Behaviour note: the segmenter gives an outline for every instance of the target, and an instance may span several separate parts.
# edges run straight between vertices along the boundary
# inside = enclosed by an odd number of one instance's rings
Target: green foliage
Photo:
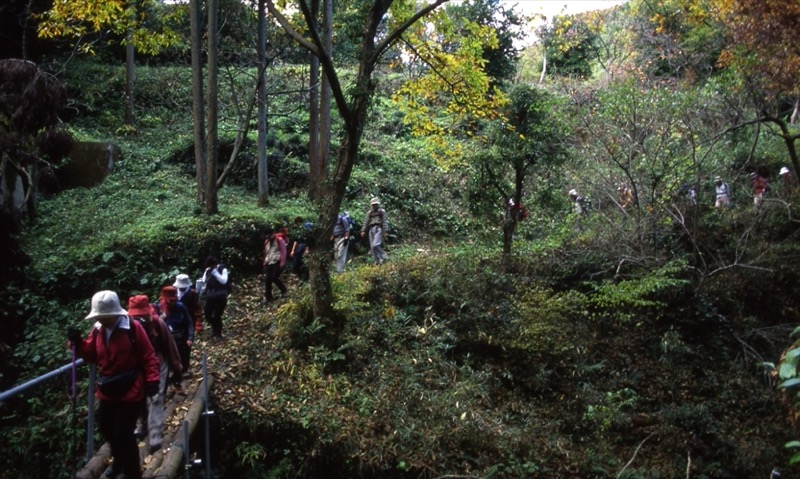
[[[568,77],[573,76],[580,78],[586,78],[591,74],[593,61],[596,55],[596,32],[592,31],[588,24],[576,16],[563,16],[559,15],[554,18],[551,24],[540,27],[537,33],[543,40],[549,70],[557,75]]]
[[[601,283],[590,296],[589,302],[593,310],[593,317],[612,319],[623,323],[642,319],[639,315],[646,313],[657,317],[666,305],[664,298],[680,290],[688,284],[687,280],[681,277],[685,275],[686,265],[685,261],[678,260],[665,264],[659,268],[639,278],[617,281],[607,280]]]
[[[598,433],[606,433],[615,423],[626,420],[622,414],[624,411],[629,410],[636,404],[638,398],[637,393],[633,390],[628,388],[624,388],[620,390],[606,393],[600,403],[587,405],[586,410],[583,415],[583,419],[592,425]]]

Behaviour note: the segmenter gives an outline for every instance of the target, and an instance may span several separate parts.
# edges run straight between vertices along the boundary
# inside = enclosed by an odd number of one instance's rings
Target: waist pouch
[[[128,371],[113,375],[107,376],[98,376],[97,380],[98,388],[102,394],[108,397],[121,397],[130,390],[139,374],[139,369],[133,369]]]

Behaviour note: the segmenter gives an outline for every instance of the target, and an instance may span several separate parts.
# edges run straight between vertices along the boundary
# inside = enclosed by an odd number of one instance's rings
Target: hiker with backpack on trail
[[[229,270],[220,262],[218,258],[212,255],[206,258],[205,264],[206,268],[203,275],[197,282],[202,290],[201,293],[205,298],[205,302],[203,311],[206,322],[211,326],[214,341],[220,341],[224,338],[222,332],[223,326],[222,318],[227,306],[227,301],[231,291],[232,285],[229,276]]]
[[[185,305],[178,300],[177,288],[173,286],[166,286],[161,289],[160,301],[156,308],[159,312],[159,316],[166,324],[174,340],[178,350],[182,367],[182,373],[174,371],[170,382],[177,393],[182,393],[182,379],[189,376],[191,348],[195,339],[195,329],[193,319]]]
[[[159,362],[159,382],[158,393],[147,398],[142,419],[142,431],[146,430],[150,455],[161,449],[164,423],[164,402],[168,377],[171,370],[181,375],[182,369],[180,357],[176,344],[167,326],[158,316],[147,295],[134,295],[128,299],[128,316],[143,326]],[[145,432],[136,435],[140,437]]]
[[[388,231],[388,220],[386,211],[380,205],[378,198],[374,197],[370,200],[370,208],[366,214],[361,233],[361,238],[365,237],[368,233],[370,252],[373,256],[376,265],[381,265],[387,261],[388,257],[383,248],[383,240]]]
[[[763,200],[769,188],[769,186],[766,179],[755,172],[752,172],[750,175],[751,183],[752,181],[754,204],[757,209],[763,204]]]
[[[570,198],[574,205],[574,211],[576,215],[583,216],[587,216],[590,211],[590,206],[588,200],[584,197],[578,194],[577,189],[573,189],[568,192]]]
[[[69,328],[67,332],[68,347],[73,348],[77,356],[97,365],[97,387],[95,393],[99,403],[96,414],[99,431],[110,444],[113,463],[106,473],[106,477],[114,477],[124,473],[125,479],[142,479],[142,473],[138,447],[134,431],[145,397],[152,397],[158,394],[159,382],[159,362],[145,330],[139,323],[128,316],[128,312],[121,307],[117,294],[112,291],[101,291],[94,294],[91,301],[91,309],[86,319],[96,321],[88,337],[84,338],[77,328]]]
[[[342,273],[345,268],[348,254],[349,242],[354,222],[347,211],[338,215],[337,220],[334,226],[331,238],[334,244],[336,269],[338,273]]]
[[[280,278],[281,273],[285,267],[287,258],[286,244],[281,234],[275,232],[272,228],[268,228],[265,235],[264,250],[263,270],[265,277],[265,294],[261,304],[266,306],[274,300],[272,289],[273,283],[277,286],[282,296],[286,295],[288,290]]]
[[[716,176],[714,180],[715,188],[715,208],[719,208],[724,206],[730,204],[731,199],[731,195],[730,188],[728,183],[724,182],[721,176]]]
[[[178,300],[184,304],[191,314],[194,321],[195,331],[197,335],[203,331],[203,312],[199,295],[187,274],[178,274],[173,285],[177,290],[178,296]]]

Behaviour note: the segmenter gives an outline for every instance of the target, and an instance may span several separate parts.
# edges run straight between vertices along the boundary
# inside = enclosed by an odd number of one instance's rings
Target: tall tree
[[[435,0],[419,10],[415,10],[412,3],[398,0],[375,0],[362,4],[363,31],[357,74],[347,95],[340,80],[338,70],[333,61],[331,50],[325,45],[316,28],[316,21],[306,0],[297,0],[296,4],[302,13],[309,37],[301,34],[274,4],[273,0],[268,0],[267,6],[272,15],[295,41],[318,58],[324,74],[330,83],[332,95],[343,124],[343,132],[335,166],[329,178],[320,185],[319,194],[315,201],[318,213],[318,227],[311,239],[311,253],[309,257],[310,283],[313,293],[313,311],[316,318],[332,321],[337,332],[343,323],[334,313],[332,306],[333,300],[329,269],[330,237],[358,152],[367,117],[368,107],[376,85],[372,76],[383,55],[398,41],[404,33],[421,19],[448,0]],[[387,21],[387,15],[392,6],[405,7],[406,15],[401,9],[393,10],[395,14],[388,17],[389,31],[381,32]]]
[[[218,151],[218,116],[219,104],[218,100],[219,88],[218,74],[219,68],[219,52],[218,7],[217,0],[207,0],[207,18],[208,25],[207,29],[208,43],[208,88],[207,105],[206,170],[207,174],[205,188],[205,212],[209,214],[216,214],[218,210],[217,177]]]
[[[201,5],[201,0],[190,0],[191,53],[192,63],[192,99],[193,132],[195,159],[197,191],[197,205],[204,205],[206,201],[205,192],[205,186],[211,173],[207,169],[206,146],[205,108],[203,69],[203,64],[202,60],[203,52],[202,42],[203,32],[201,25],[202,14]]]
[[[503,118],[494,121],[480,138],[483,146],[475,158],[482,190],[490,192],[487,196],[492,204],[496,206],[498,197],[504,206],[503,237],[503,258],[506,265],[510,264],[513,236],[521,216],[525,188],[529,186],[532,176],[538,172],[542,177],[545,170],[561,164],[566,160],[567,147],[563,136],[566,129],[560,120],[555,99],[545,91],[528,85],[518,85],[509,94],[510,102],[503,110]]]
[[[266,77],[267,55],[266,14],[266,7],[265,0],[258,0],[258,28],[257,49],[259,73],[257,79],[258,124],[257,171],[258,193],[258,204],[261,208],[266,206],[269,195],[267,149],[268,119]]]

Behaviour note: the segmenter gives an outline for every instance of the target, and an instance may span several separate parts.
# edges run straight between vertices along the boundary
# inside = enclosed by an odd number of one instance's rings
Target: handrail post
[[[96,367],[96,363],[89,363],[89,376],[87,398],[87,433],[86,462],[88,463],[91,459],[94,453],[94,421],[95,397],[94,393],[95,387]]]
[[[205,468],[206,478],[211,478],[210,446],[210,424],[209,417],[212,413],[209,409],[209,395],[207,369],[207,356],[205,352],[202,353],[202,371],[204,390],[205,426]]]

